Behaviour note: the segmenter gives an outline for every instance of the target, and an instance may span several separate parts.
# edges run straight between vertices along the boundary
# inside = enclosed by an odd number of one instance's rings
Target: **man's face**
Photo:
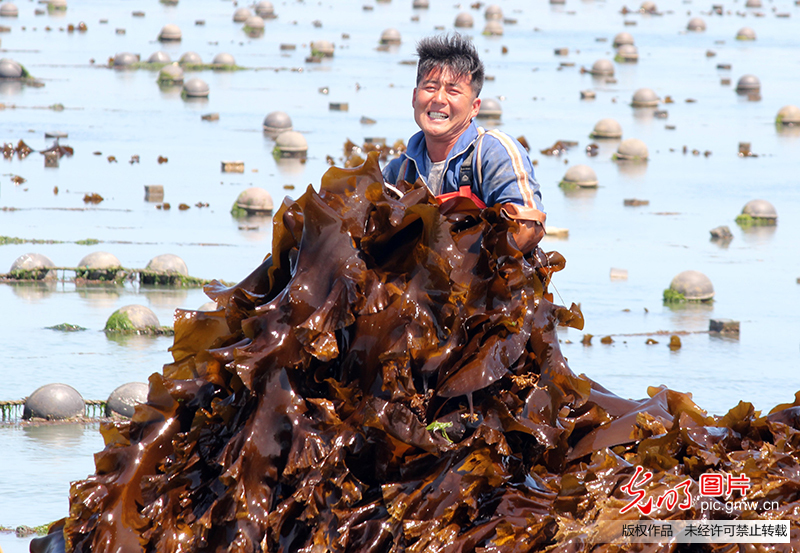
[[[476,98],[472,89],[469,76],[454,77],[449,71],[434,70],[424,77],[413,93],[412,102],[415,120],[424,133],[427,142],[449,146],[448,151],[479,111],[481,100]]]

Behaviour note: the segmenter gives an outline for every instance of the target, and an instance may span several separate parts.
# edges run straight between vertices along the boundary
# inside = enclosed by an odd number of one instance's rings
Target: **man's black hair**
[[[484,67],[471,40],[457,33],[426,37],[417,43],[417,53],[419,57],[417,68],[417,87],[431,71],[438,70],[448,71],[456,77],[471,77],[470,83],[476,98],[480,94],[484,80]]]

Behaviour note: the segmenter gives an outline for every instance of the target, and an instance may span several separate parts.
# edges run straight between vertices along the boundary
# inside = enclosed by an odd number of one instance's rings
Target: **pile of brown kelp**
[[[375,153],[358,169],[330,169],[317,193],[311,188],[298,200],[285,202],[275,217],[272,254],[254,272],[233,288],[210,286],[206,290],[221,308],[215,312],[180,311],[175,319],[174,362],[151,377],[148,403],[137,408],[133,421],[104,425],[105,450],[96,455],[97,474],[72,485],[70,516],[52,529],[51,545],[64,536],[68,552],[408,552],[739,551],[738,545],[598,544],[607,520],[639,519],[637,510],[619,513],[632,499],[620,489],[641,465],[656,474],[646,490],[654,498],[690,477],[695,498],[698,476],[710,470],[750,477],[749,499],[780,502],[779,510],[721,513],[731,519],[791,519],[793,536],[800,516],[798,462],[800,400],[763,418],[744,402],[720,419],[709,417],[684,394],[657,387],[646,401],[624,400],[569,369],[558,345],[557,325],[583,326],[580,310],[555,305],[547,284],[566,262],[557,252],[523,257],[509,237],[514,225],[496,207],[480,211],[467,200],[439,207],[424,187],[414,185],[398,200],[384,188]],[[653,508],[651,519],[707,517],[696,504],[684,512]],[[746,546],[746,551],[792,551],[792,545]]]

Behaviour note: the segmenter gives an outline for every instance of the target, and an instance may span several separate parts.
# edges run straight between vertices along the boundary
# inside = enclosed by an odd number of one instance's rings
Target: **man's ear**
[[[414,107],[416,100],[417,91],[417,87],[416,86],[413,90],[412,95],[412,107]]]
[[[473,102],[472,107],[471,118],[475,118],[480,110],[481,100],[480,98],[476,98]]]

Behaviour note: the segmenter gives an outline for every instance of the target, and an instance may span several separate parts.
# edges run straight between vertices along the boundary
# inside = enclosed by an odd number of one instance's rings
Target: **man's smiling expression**
[[[461,134],[465,131],[479,111],[481,100],[476,98],[470,83],[472,79],[468,76],[455,77],[448,71],[434,70],[427,75],[414,90],[412,98],[415,120],[425,135],[430,158],[434,161],[440,161],[444,159]]]

